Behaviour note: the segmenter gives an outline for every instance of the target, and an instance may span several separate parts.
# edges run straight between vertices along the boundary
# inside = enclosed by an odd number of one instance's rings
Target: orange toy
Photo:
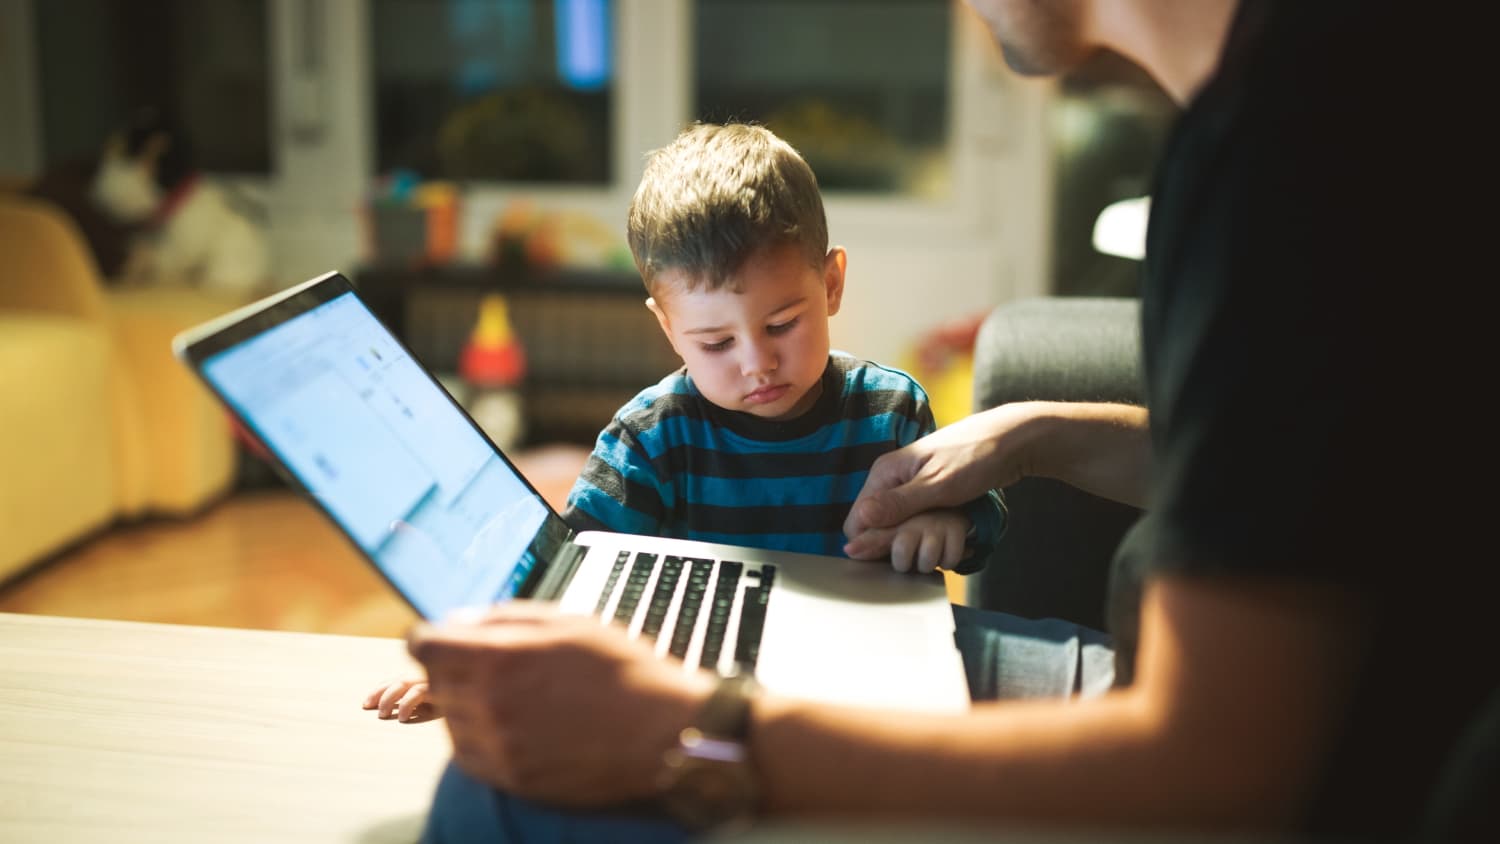
[[[524,350],[515,336],[510,322],[507,302],[499,293],[490,293],[481,300],[478,320],[461,352],[459,363],[459,375],[471,385],[482,388],[507,387],[517,385],[525,374],[526,364]]]

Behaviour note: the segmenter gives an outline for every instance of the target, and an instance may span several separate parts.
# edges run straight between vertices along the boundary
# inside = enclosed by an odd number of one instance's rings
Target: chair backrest
[[[0,267],[0,308],[8,310],[26,310],[79,316],[90,319],[103,319],[105,314],[103,287],[91,253],[79,230],[69,217],[50,202],[14,195],[0,195]]]
[[[974,364],[974,408],[979,411],[1009,402],[1026,400],[1142,402],[1138,300],[1126,298],[1049,297],[1014,301],[997,307],[984,322],[977,337]],[[1058,617],[1097,629],[1106,629],[1105,605],[1113,554],[1124,534],[1141,514],[1136,508],[1105,500],[1050,479],[1027,478],[1003,491],[1009,515],[1006,535],[982,571],[966,579],[967,604],[1032,617]]]

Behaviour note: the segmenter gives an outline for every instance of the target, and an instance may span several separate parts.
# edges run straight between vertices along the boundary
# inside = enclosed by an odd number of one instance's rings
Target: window
[[[197,165],[206,171],[265,175],[271,170],[267,0],[157,0],[123,3],[112,0],[51,0],[33,4],[39,89],[40,145],[45,163],[97,156],[106,138],[138,108],[150,105],[176,117],[190,140]]]
[[[897,360],[920,329],[1005,298],[1051,291],[1052,149],[1047,117],[1055,86],[1019,80],[1005,68],[981,20],[957,0],[88,0],[0,0],[0,114],[22,116],[0,132],[0,173],[37,174],[64,155],[95,154],[109,130],[135,102],[159,96],[182,113],[201,148],[201,167],[265,210],[276,276],[289,284],[335,267],[353,269],[370,253],[363,207],[396,168],[458,183],[461,196],[457,252],[480,261],[490,253],[496,221],[518,200],[534,201],[538,209],[591,217],[619,233],[647,151],[665,145],[688,121],[738,119],[765,122],[809,158],[826,192],[831,238],[850,250],[863,294],[848,300],[833,339],[843,349],[878,360]]]
[[[372,0],[370,7],[370,46],[374,81],[375,161],[378,172],[409,169],[429,178],[487,181],[604,184],[611,180],[612,4],[609,0]]]
[[[927,198],[943,198],[952,188],[948,161],[952,11],[949,0],[698,0],[694,22],[695,116],[706,121],[745,120],[763,123],[800,150],[826,190],[907,194]]]

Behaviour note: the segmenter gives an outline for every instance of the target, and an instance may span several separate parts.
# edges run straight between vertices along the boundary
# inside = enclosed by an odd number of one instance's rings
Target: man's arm
[[[1143,509],[1147,506],[1151,449],[1148,412],[1144,407],[1123,404],[1034,402],[1034,423],[1046,434],[1036,436],[1022,463],[1026,476],[1053,478],[1101,497]]]
[[[977,819],[1019,824],[1098,825],[1121,829],[1164,826],[1223,831],[1281,829],[1298,817],[1347,702],[1362,647],[1362,609],[1345,594],[1297,581],[1170,577],[1152,583],[1145,601],[1137,681],[1130,687],[1087,701],[1040,700],[979,705],[967,714],[948,716],[835,707],[765,694],[753,704],[752,750],[770,815]],[[486,624],[419,627],[411,638],[412,653],[429,668],[433,701],[447,714],[458,763],[472,774],[524,797],[576,806],[604,806],[648,795],[663,753],[708,693],[707,675],[658,658],[615,628],[524,601],[497,607]]]
[[[850,541],[844,550],[852,557],[867,559],[888,553],[891,527],[921,511],[963,505],[992,489],[1006,487],[1025,477],[1051,477],[1105,498],[1139,506],[1145,506],[1151,453],[1147,410],[1131,405],[1100,403],[1025,402],[1002,405],[955,422],[899,450],[884,455],[875,462],[843,528]]]
[[[777,814],[880,814],[898,817],[970,817],[1021,823],[1191,827],[1220,830],[1282,827],[1297,817],[1347,700],[1359,649],[1358,608],[1338,592],[1310,590],[1305,583],[1166,578],[1153,584],[1146,597],[1138,675],[1134,686],[1088,702],[1043,701],[982,704],[967,715],[940,718],[832,708],[772,697],[757,705],[754,754],[764,775],[769,810]]]

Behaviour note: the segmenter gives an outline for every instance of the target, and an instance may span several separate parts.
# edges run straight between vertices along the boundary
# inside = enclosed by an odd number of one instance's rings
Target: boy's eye
[[[797,325],[800,320],[800,316],[779,324],[771,325],[767,327],[767,333],[774,335],[779,335],[787,332]]]
[[[728,338],[714,343],[705,343],[699,345],[705,352],[721,352],[727,350],[732,341],[732,338]]]

